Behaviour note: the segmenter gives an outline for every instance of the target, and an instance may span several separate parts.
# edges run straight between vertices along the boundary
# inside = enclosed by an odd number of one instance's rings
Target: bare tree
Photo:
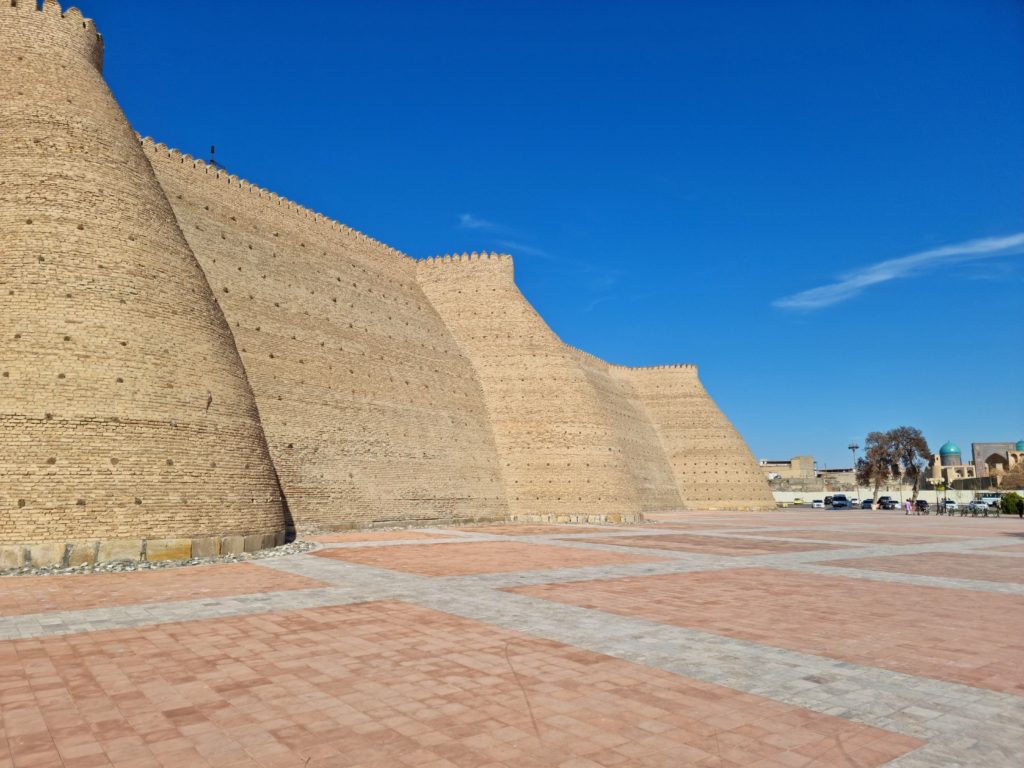
[[[901,426],[887,432],[891,446],[894,458],[899,466],[902,477],[913,484],[912,502],[916,502],[923,473],[931,457],[931,453],[926,440],[919,429],[905,426]]]
[[[898,476],[898,464],[889,433],[875,432],[868,433],[865,443],[865,456],[857,461],[856,470],[857,483],[873,487],[873,499],[877,499],[880,487]]]

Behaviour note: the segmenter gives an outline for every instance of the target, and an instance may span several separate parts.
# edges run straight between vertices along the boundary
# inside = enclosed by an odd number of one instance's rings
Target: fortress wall
[[[698,376],[697,368],[691,364],[648,368],[619,369],[619,373],[630,379],[659,434],[668,454],[683,501],[690,509],[771,509],[775,505],[765,477],[741,436],[707,393]]]
[[[29,1],[0,3],[0,220],[0,545],[13,545],[0,560],[19,562],[23,545],[52,543],[55,563],[65,556],[64,543],[74,540],[151,539],[229,534],[284,535],[285,513],[252,394],[230,332],[135,135],[100,75],[102,47],[94,27],[73,10],[62,16],[56,3],[47,2],[40,11]]]
[[[577,361],[524,298],[514,283],[511,256],[475,255],[421,260],[417,265],[420,285],[477,371],[493,428],[513,518],[637,520],[643,507],[634,479],[626,467],[629,457],[607,415],[600,396]]]
[[[299,527],[335,528],[386,523],[504,519],[508,512],[493,437],[474,370],[417,284],[415,262],[392,248],[201,162],[146,140],[143,146],[228,319],[256,395],[270,447],[291,510]]]
[[[623,462],[637,491],[642,511],[647,512],[674,510],[684,508],[673,472],[660,438],[635,390],[631,377],[622,373],[624,369],[610,364],[593,355],[568,346],[569,354],[581,368],[590,386],[596,394],[622,452]]]

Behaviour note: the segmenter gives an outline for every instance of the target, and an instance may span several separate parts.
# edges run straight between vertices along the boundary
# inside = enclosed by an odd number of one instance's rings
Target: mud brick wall
[[[366,236],[210,166],[147,140],[143,146],[230,323],[256,396],[269,444],[289,505],[298,527],[334,528],[401,523],[504,519],[508,512],[494,441],[477,375],[417,283],[414,260]]]
[[[743,440],[706,393],[693,366],[635,369],[616,366],[563,344],[517,290],[510,256],[474,255],[418,260],[217,168],[135,135],[102,78],[103,43],[91,21],[50,1],[0,0],[0,370],[0,565],[128,557],[176,557],[198,552],[251,550],[281,542],[285,530],[525,518],[635,522],[646,512],[678,508],[751,508],[772,506],[770,491]]]
[[[634,388],[628,368],[612,365],[586,352],[569,347],[570,354],[581,368],[598,399],[620,447],[623,464],[638,494],[642,512],[652,512],[679,509],[683,506],[672,469],[660,438]]]
[[[649,368],[626,369],[620,372],[631,380],[635,391],[644,405],[665,449],[674,472],[683,502],[689,509],[757,509],[774,508],[774,501],[764,475],[743,439],[706,391],[699,378],[696,365],[674,365]]]
[[[101,77],[102,44],[95,27],[74,9],[63,15],[57,3],[0,2],[0,544],[91,539],[190,537],[194,534],[284,532],[285,512],[252,394],[228,327],[136,137]]]
[[[422,260],[417,273],[422,287],[477,370],[502,464],[511,514],[518,517],[570,517],[582,515],[628,520],[637,520],[642,510],[640,495],[626,466],[626,453],[596,391],[567,348],[526,301],[514,283],[512,259],[507,255],[469,255]]]

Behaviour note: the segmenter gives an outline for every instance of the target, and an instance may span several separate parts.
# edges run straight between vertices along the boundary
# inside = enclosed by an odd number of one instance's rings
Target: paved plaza
[[[907,516],[897,512],[783,510],[767,513],[684,513],[652,515],[646,525],[626,528],[510,524],[472,528],[342,533],[319,537],[314,552],[255,561],[139,572],[0,578],[0,768],[130,766],[521,768],[672,767],[737,768],[1014,766],[1024,765],[1024,522],[1014,519]]]

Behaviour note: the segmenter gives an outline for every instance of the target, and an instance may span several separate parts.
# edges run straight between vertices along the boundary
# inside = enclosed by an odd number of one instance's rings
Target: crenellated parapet
[[[684,363],[685,364],[668,364],[652,366],[615,366],[615,367],[634,372],[641,373],[664,371],[684,371],[692,373],[697,373],[697,365]]]
[[[433,256],[416,260],[417,269],[426,270],[450,267],[497,267],[507,270],[511,275],[513,267],[513,260],[511,255],[492,252],[474,252],[465,252],[461,254],[448,254]]]
[[[223,168],[206,162],[156,141],[152,138],[139,136],[145,153],[153,155],[161,154],[202,175],[208,179],[216,181],[247,195],[263,198],[272,204],[287,210],[309,223],[326,227],[375,246],[395,256],[412,261],[410,256],[370,236],[331,218],[228,172]]]
[[[81,56],[98,70],[102,71],[104,46],[102,38],[92,20],[84,17],[80,10],[71,6],[64,12],[57,0],[45,0],[41,5],[35,0],[0,0],[0,24],[11,28],[4,40],[16,53],[20,63],[30,56],[41,56],[53,63],[69,56]]]
[[[594,364],[605,366],[611,370],[626,372],[647,373],[661,371],[684,371],[692,373],[697,373],[697,366],[693,364],[667,364],[651,366],[628,366],[609,362],[587,351],[563,342],[567,348],[582,359]]]

